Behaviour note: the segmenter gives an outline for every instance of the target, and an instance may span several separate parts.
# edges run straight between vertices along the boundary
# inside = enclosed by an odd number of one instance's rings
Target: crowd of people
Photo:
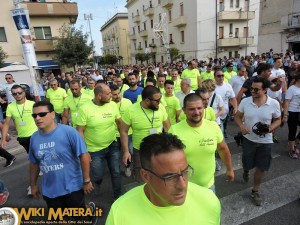
[[[214,175],[216,170],[220,170],[220,165],[215,162],[217,153],[226,168],[226,180],[232,182],[235,178],[229,146],[226,144],[228,119],[234,120],[241,132],[237,137],[242,144],[243,180],[248,183],[250,171],[255,168],[252,192],[249,193],[255,205],[260,206],[264,203],[260,191],[260,187],[266,172],[270,169],[272,144],[279,141],[275,134],[275,130],[287,122],[288,131],[289,156],[293,159],[298,159],[300,136],[296,129],[300,122],[300,65],[289,51],[284,54],[276,54],[271,51],[266,54],[249,56],[202,61],[194,60],[173,63],[124,66],[108,66],[98,70],[83,70],[43,76],[39,82],[41,101],[34,102],[26,99],[24,89],[16,83],[7,88],[7,98],[14,97],[6,109],[6,116],[2,129],[2,137],[7,137],[11,119],[16,127],[19,142],[29,154],[30,166],[30,174],[28,194],[38,196],[37,178],[42,175],[42,193],[48,207],[95,207],[92,203],[85,206],[84,195],[100,188],[105,172],[105,165],[109,168],[113,190],[113,204],[107,220],[107,224],[120,224],[137,223],[142,218],[152,220],[157,214],[157,222],[162,218],[170,223],[181,224],[198,215],[202,224],[220,224],[220,204],[215,195]],[[124,194],[121,190],[122,184],[121,167],[125,167],[125,176],[131,176],[142,185]],[[7,138],[2,138],[0,152],[7,161],[5,166],[11,166],[16,158],[5,151]],[[137,217],[125,216],[129,208],[138,212]],[[160,207],[172,207],[167,212]],[[5,76],[13,80],[12,73]]]

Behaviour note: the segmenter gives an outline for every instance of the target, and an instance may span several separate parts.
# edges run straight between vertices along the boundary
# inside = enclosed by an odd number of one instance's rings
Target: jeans
[[[91,172],[92,178],[96,185],[97,184],[101,184],[105,173],[105,160],[106,160],[110,171],[114,197],[116,200],[120,195],[121,197],[121,182],[120,161],[120,150],[118,142],[114,141],[107,148],[100,150],[96,152],[90,152],[91,160],[92,158],[91,167]]]
[[[4,193],[4,192],[8,191],[6,187],[1,178],[0,179],[0,193]]]

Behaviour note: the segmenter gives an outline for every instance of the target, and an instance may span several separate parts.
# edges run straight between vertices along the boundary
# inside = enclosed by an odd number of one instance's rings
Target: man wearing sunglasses
[[[17,140],[21,146],[23,146],[27,153],[29,152],[29,147],[32,134],[37,130],[35,123],[31,115],[32,113],[32,109],[34,102],[26,99],[26,95],[24,89],[19,85],[14,85],[11,90],[11,92],[14,97],[15,101],[8,105],[6,112],[6,117],[5,122],[3,126],[2,133],[2,137],[6,137],[7,135],[11,119],[13,117],[15,121],[15,124],[18,136]],[[5,149],[7,145],[6,138],[1,138],[1,147]],[[32,195],[29,187],[28,189],[28,195]]]
[[[161,134],[153,134],[144,138],[140,146],[140,155],[141,167],[140,174],[145,184],[137,187],[131,190],[118,199],[111,208],[105,225],[122,224],[140,224],[142,220],[144,224],[152,224],[161,225],[170,224],[174,225],[191,224],[203,224],[220,225],[220,202],[214,193],[208,189],[188,182],[189,178],[193,177],[194,169],[189,165],[184,152],[185,145],[176,136],[169,134],[163,133]],[[129,215],[130,212],[135,212],[134,216]]]
[[[5,90],[6,93],[7,103],[11,103],[11,102],[15,101],[15,99],[11,92],[11,88],[16,84],[15,82],[12,74],[6,74],[5,77],[5,79],[7,83],[2,85],[2,86]],[[1,104],[2,102],[4,103],[2,99],[0,99]]]
[[[251,197],[255,205],[259,206],[262,205],[262,199],[259,193],[260,184],[262,183],[265,173],[270,167],[272,158],[271,156],[272,142],[273,144],[272,133],[281,125],[281,113],[278,101],[267,96],[267,90],[269,86],[269,81],[265,78],[258,76],[254,78],[250,89],[252,96],[242,99],[235,117],[235,121],[244,137],[242,144],[243,150],[242,160],[244,169],[243,178],[245,182],[249,182],[249,171],[255,167],[254,180],[254,184],[252,190]],[[261,122],[267,125],[268,132],[261,135],[257,134],[255,127],[258,122]]]

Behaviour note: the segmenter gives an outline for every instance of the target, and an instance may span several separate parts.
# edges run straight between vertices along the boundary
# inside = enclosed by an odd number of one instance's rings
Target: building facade
[[[72,23],[73,24],[76,22],[78,14],[78,8],[77,3],[65,1],[66,0],[42,0],[38,2],[34,0],[25,0],[20,4],[22,8],[27,9],[29,14],[30,22],[30,29],[34,45],[39,68],[47,72],[56,69],[60,68],[58,64],[52,60],[54,50],[53,46],[53,42],[59,35],[59,28],[64,24]],[[19,62],[24,63],[21,42],[15,25],[10,10],[15,9],[13,1],[10,0],[2,2],[0,10],[0,44],[5,52],[8,54],[8,58],[5,60],[7,64],[14,62]]]
[[[261,14],[259,34],[259,42],[258,49],[259,53],[268,52],[271,48],[275,52],[284,52],[288,49],[293,51],[299,58],[300,56],[300,0],[288,0],[284,1],[276,0],[263,0],[260,6],[261,8]]]
[[[166,62],[167,53],[166,42],[170,48],[174,47],[180,50],[183,59],[189,60],[194,58],[203,59],[227,56],[246,55],[252,52],[257,53],[258,30],[259,16],[259,0],[220,0],[204,1],[206,0],[192,0],[188,1],[178,0],[128,0],[126,6],[128,13],[130,36],[130,41],[132,53],[132,61],[135,62],[135,53],[149,53],[154,62]],[[164,31],[166,41],[163,41],[156,35],[157,31]],[[166,18],[165,22],[161,23],[159,22]],[[167,25],[167,29],[163,28]]]
[[[119,64],[124,65],[128,65],[132,63],[131,58],[131,54],[129,34],[128,25],[128,14],[126,13],[117,13],[102,26],[100,30],[102,38],[103,45],[102,50],[102,55],[111,54],[118,56]]]

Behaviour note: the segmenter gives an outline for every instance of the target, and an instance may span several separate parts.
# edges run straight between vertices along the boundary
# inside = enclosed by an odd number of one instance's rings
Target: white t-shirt
[[[216,94],[220,95],[222,98],[224,102],[224,106],[225,110],[224,115],[223,113],[220,117],[221,119],[225,119],[229,111],[229,101],[231,98],[235,98],[235,94],[230,84],[226,83],[221,84],[223,85],[216,85],[216,89],[215,90]]]
[[[285,99],[290,100],[289,107],[288,106],[288,111],[295,112],[300,112],[300,88],[299,88],[294,85],[293,85],[289,87],[286,93]]]
[[[230,82],[230,86],[231,85],[236,96],[237,96],[241,88],[245,81],[246,80],[244,76],[240,76],[237,75],[233,76]]]
[[[278,69],[272,68],[271,73],[271,77],[277,77],[275,78],[281,77],[285,77],[285,71],[281,69]]]
[[[11,92],[12,85],[13,86],[18,84],[17,83],[13,83],[11,84],[5,83],[7,84],[3,84],[2,86],[3,90],[4,88],[6,93],[7,102],[10,103],[16,100],[15,99],[12,95]]]
[[[179,100],[180,102],[180,106],[183,107],[183,101],[186,95],[187,94],[185,94],[181,91],[177,92],[175,95]],[[196,93],[192,90],[188,93],[190,94],[191,93]]]
[[[211,105],[212,99],[215,92],[213,92],[209,100],[208,105],[209,106],[210,106],[214,109],[215,113],[218,113],[220,108],[223,107],[224,107],[224,102],[221,96],[217,94],[215,96],[212,106]],[[217,117],[216,120],[217,124],[219,125],[221,124],[220,117]]]
[[[102,75],[98,75],[94,74],[96,75],[91,75],[91,77],[94,81],[103,80],[103,76]]]
[[[267,90],[267,95],[272,98],[278,100],[282,101],[282,90],[274,91],[273,91],[270,89]]]

